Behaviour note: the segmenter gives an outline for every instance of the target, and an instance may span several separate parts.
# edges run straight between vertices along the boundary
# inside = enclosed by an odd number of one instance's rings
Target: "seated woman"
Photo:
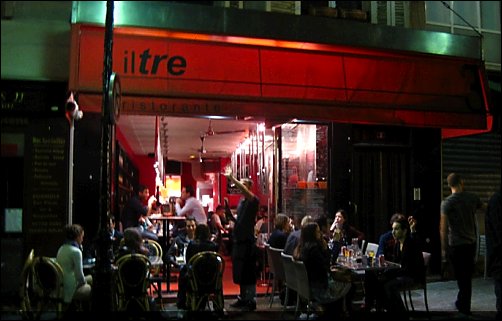
[[[56,259],[63,271],[64,295],[64,302],[69,303],[73,300],[89,302],[91,295],[92,275],[84,276],[83,269],[82,248],[81,248],[84,236],[84,232],[83,227],[77,224],[73,224],[65,227],[66,239],[64,243],[58,250]]]
[[[148,250],[143,245],[143,241],[141,232],[135,227],[129,227],[124,232],[124,246],[120,247],[117,256],[116,254],[115,262],[121,257],[128,254],[141,254],[148,255]]]
[[[365,279],[366,295],[366,310],[370,309],[374,299],[378,297],[384,300],[384,305],[389,313],[395,314],[400,319],[407,319],[406,310],[402,301],[400,293],[401,289],[409,286],[416,282],[422,281],[425,276],[425,271],[423,257],[422,253],[415,239],[411,237],[410,226],[408,220],[404,216],[394,221],[392,225],[392,234],[396,242],[394,248],[394,262],[401,265],[401,269],[394,269],[386,271],[382,277],[377,277],[372,274],[368,274]],[[383,293],[378,293],[378,289],[383,289]]]
[[[334,311],[334,306],[332,303],[344,297],[350,289],[351,283],[336,282],[329,277],[330,273],[330,257],[327,245],[321,233],[321,231],[317,223],[308,223],[302,227],[300,241],[294,252],[294,259],[303,261],[307,272],[309,281],[310,291],[313,297],[313,301],[324,306],[328,313]]]
[[[348,224],[347,214],[344,209],[339,209],[335,215],[335,219],[333,223],[330,228],[332,235],[333,243],[332,254],[334,258],[338,257],[340,250],[342,246],[348,246],[352,244],[352,239],[357,238],[360,246],[360,243],[365,237],[364,233],[358,230],[354,227]]]
[[[204,224],[198,224],[195,230],[195,238],[188,245],[186,252],[186,260],[187,264],[183,266],[180,272],[178,283],[177,306],[180,309],[186,309],[186,300],[187,282],[188,284],[187,275],[187,266],[191,258],[196,254],[200,252],[207,251],[211,251],[218,252],[218,245],[210,240],[211,234],[208,226]]]

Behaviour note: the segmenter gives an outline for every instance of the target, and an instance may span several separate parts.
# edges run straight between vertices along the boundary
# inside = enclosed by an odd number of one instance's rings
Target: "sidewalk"
[[[457,293],[457,286],[455,281],[447,281],[429,282],[427,288],[430,317],[433,320],[495,320],[495,298],[492,280],[489,278],[485,280],[482,277],[473,279],[472,311],[472,315],[468,317],[457,312],[454,305]],[[281,320],[295,320],[294,307],[290,307],[283,316],[282,309],[278,296],[274,297],[273,307],[269,308],[269,296],[262,295],[257,298],[257,310],[252,312],[243,312],[237,309],[232,309],[229,305],[236,299],[233,297],[226,297],[225,300],[226,313],[223,319],[228,320],[268,320],[272,319]],[[415,312],[410,315],[410,320],[429,320],[425,308],[423,294],[423,290],[412,291],[412,297],[415,308]],[[165,312],[164,316],[170,319],[177,319],[185,317],[182,313],[177,312],[174,303],[169,303],[164,305]],[[369,317],[365,315],[364,320],[379,320],[389,317],[384,314],[371,314]],[[363,319],[363,316],[356,310],[353,316],[344,320],[356,320]]]
[[[492,280],[480,278],[473,279],[472,311],[472,315],[467,318],[456,311],[454,304],[457,293],[456,281],[434,282],[428,283],[427,292],[431,320],[495,320],[495,298]],[[222,320],[294,320],[294,307],[289,307],[286,313],[282,314],[282,306],[277,295],[274,299],[273,305],[269,309],[269,297],[262,294],[257,297],[257,310],[252,312],[243,312],[237,309],[232,309],[229,305],[235,300],[234,296],[225,296],[225,315]],[[183,312],[177,310],[175,303],[171,301],[163,304],[163,311],[141,314],[143,319],[170,320],[183,319],[185,316]],[[411,314],[410,320],[429,320],[424,307],[423,290],[412,291],[412,297],[416,312]],[[20,315],[15,307],[2,305],[0,320],[21,320]],[[382,314],[371,314],[368,318],[366,314],[363,320],[375,320],[388,319],[388,315]],[[363,319],[361,314],[356,311],[354,316],[339,320],[358,320]],[[204,320],[213,319],[209,313],[203,315]],[[43,319],[53,319],[49,316]],[[127,317],[123,312],[122,316]]]

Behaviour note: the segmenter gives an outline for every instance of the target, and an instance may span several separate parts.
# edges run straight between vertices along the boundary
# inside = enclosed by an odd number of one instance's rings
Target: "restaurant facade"
[[[273,131],[274,139],[263,153],[262,169],[267,171],[267,179],[245,171],[260,183],[257,191],[271,211],[297,216],[309,214],[333,216],[338,207],[349,211],[351,223],[363,231],[369,240],[377,240],[378,234],[389,229],[388,218],[397,211],[417,217],[426,242],[424,250],[439,254],[439,208],[445,174],[442,170],[442,142],[446,137],[491,131],[493,123],[490,93],[478,38],[427,31],[390,27],[354,21],[223,8],[163,3],[120,2],[115,5],[113,40],[112,70],[120,81],[120,92],[112,97],[115,115],[142,115],[180,117],[219,117],[260,120]],[[78,2],[73,2],[70,28],[68,92],[74,92],[85,117],[75,125],[78,129],[72,138],[72,123],[65,119],[64,105],[50,100],[66,94],[61,82],[40,87],[24,82],[1,80],[11,97],[16,92],[32,93],[39,106],[31,115],[26,103],[15,105],[2,120],[2,159],[5,150],[15,156],[12,166],[23,166],[23,199],[17,203],[24,211],[22,226],[24,250],[35,247],[42,253],[53,252],[62,226],[68,222],[68,211],[73,222],[81,222],[90,236],[96,234],[100,217],[100,171],[103,166],[100,145],[102,128],[103,72],[106,5],[102,2]],[[116,181],[111,188],[111,212],[116,211]],[[113,132],[112,143],[127,145],[121,133]],[[73,172],[68,165],[73,138],[75,143]],[[299,150],[297,140],[305,135],[313,138]],[[221,161],[220,166],[238,162],[233,157]],[[433,259],[432,266],[437,270],[440,262]],[[56,92],[44,100],[42,93]],[[55,109],[46,110],[47,106],[60,106]],[[240,165],[250,161],[240,159]]]

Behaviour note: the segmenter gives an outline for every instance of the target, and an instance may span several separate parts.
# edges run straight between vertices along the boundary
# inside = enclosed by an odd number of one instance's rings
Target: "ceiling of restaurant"
[[[192,159],[207,158],[214,158],[230,156],[240,143],[244,141],[250,130],[256,129],[256,122],[251,121],[220,119],[196,118],[186,118],[161,116],[161,146],[163,146],[163,156],[169,160],[188,161]],[[121,115],[117,125],[119,129],[135,154],[140,155],[147,155],[155,152],[155,116],[133,115]],[[204,153],[200,153],[201,145],[201,136],[204,136]],[[211,120],[211,128],[214,134],[207,132]]]

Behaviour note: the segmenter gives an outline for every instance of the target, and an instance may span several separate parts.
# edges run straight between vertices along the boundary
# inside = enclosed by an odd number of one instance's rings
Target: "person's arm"
[[[386,237],[387,233],[385,233],[381,235],[379,239],[379,245],[376,255],[377,258],[380,255],[384,254],[384,251],[386,243],[387,238]]]
[[[253,192],[251,191],[242,183],[233,176],[231,168],[227,166],[225,172],[225,176],[232,182],[236,185],[238,189],[242,192],[246,199],[250,200],[254,198],[255,196]]]
[[[215,214],[212,215],[211,220],[213,223],[214,221],[213,226],[215,227],[220,231],[223,233],[225,232],[225,228],[222,226],[221,221],[219,215],[215,213]]]
[[[83,268],[83,262],[82,253],[79,249],[74,248],[72,257],[74,265],[74,272],[77,284],[77,288],[85,284],[86,284],[85,275],[84,277]]]
[[[182,199],[178,199],[177,202],[175,205],[176,211],[176,215],[179,216],[188,216],[191,214],[192,214],[194,207],[195,204],[191,201],[190,201],[192,198],[193,197],[189,198],[185,201],[185,204],[182,209],[180,205]],[[179,203],[178,200],[180,201]]]
[[[448,232],[447,234],[448,228],[448,223],[446,214],[442,213],[441,212],[440,223],[440,231],[441,251],[441,256],[442,262],[446,261],[446,253],[448,246],[448,242],[447,238]]]

